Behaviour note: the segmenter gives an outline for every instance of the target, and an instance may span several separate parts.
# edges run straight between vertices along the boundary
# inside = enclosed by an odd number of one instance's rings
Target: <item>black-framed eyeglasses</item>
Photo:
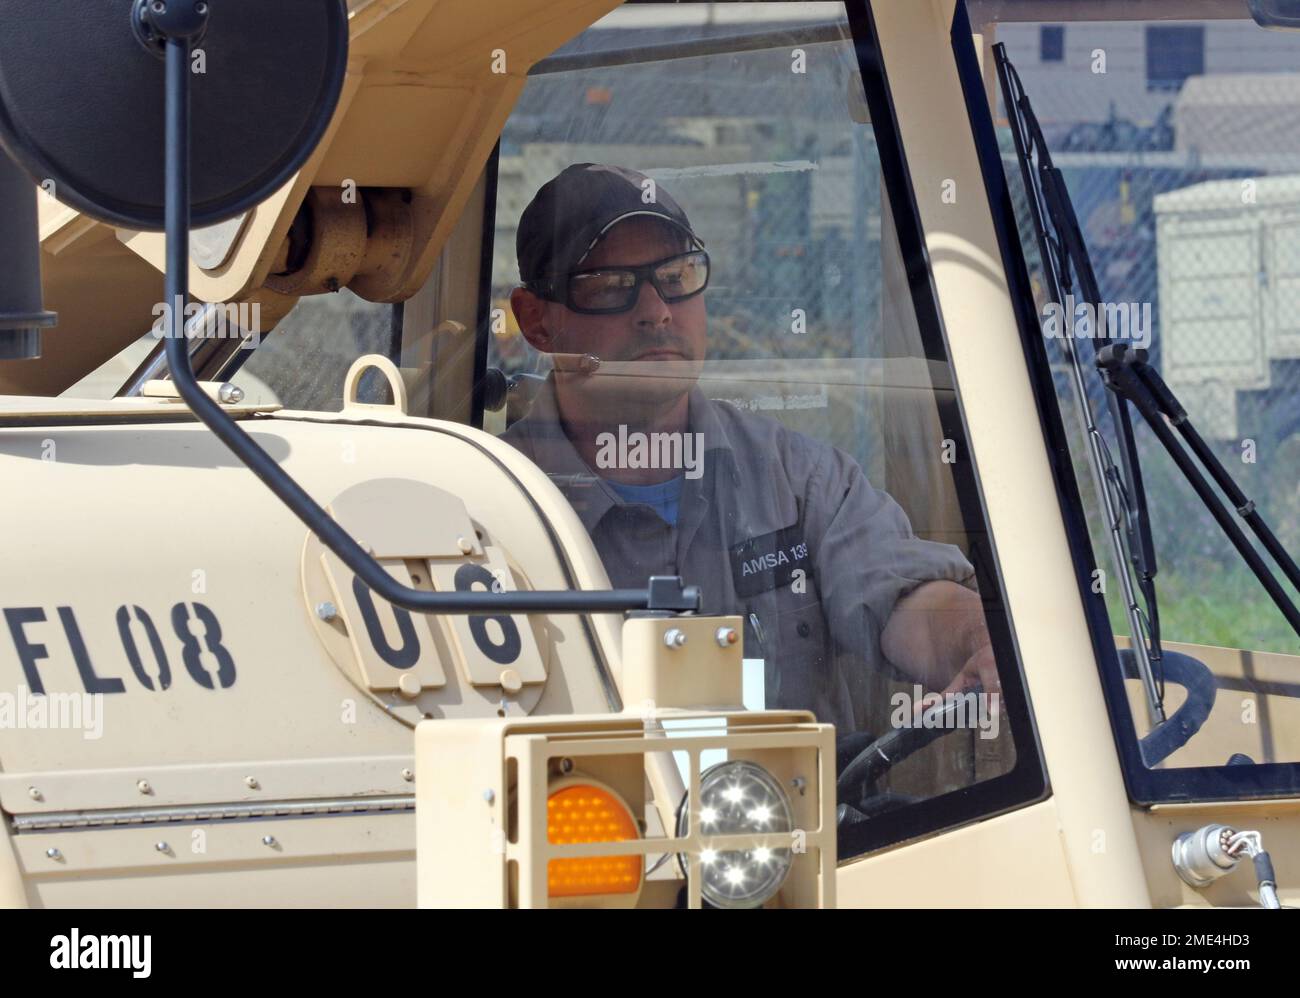
[[[708,255],[704,250],[695,250],[639,266],[601,268],[575,272],[569,275],[529,282],[525,286],[539,296],[561,303],[574,312],[584,314],[614,314],[628,311],[635,307],[642,285],[649,281],[665,303],[673,304],[686,300],[704,291],[708,283],[710,263]]]

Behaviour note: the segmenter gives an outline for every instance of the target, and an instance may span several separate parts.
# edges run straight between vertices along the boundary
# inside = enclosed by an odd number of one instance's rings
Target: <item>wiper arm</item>
[[[1177,428],[1193,452],[1235,506],[1236,512],[1248,525],[1291,583],[1300,590],[1300,569],[1258,511],[1256,503],[1247,497],[1192,424],[1186,412],[1155,369],[1146,362],[1147,351],[1113,343],[1105,348],[1098,357],[1098,365],[1107,372],[1114,389],[1134,404],[1150,425],[1172,458],[1295,631],[1300,637],[1300,610],[1251,543],[1170,428],[1170,424]]]

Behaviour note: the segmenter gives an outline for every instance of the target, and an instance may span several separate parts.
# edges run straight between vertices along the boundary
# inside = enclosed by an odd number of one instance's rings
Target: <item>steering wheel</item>
[[[930,726],[897,729],[871,741],[840,770],[837,780],[837,818],[843,824],[851,809],[858,811],[856,821],[866,817],[857,805],[849,803],[862,787],[874,783],[893,766],[952,731],[963,729],[948,725],[962,702],[955,698],[936,713],[927,712]],[[1165,650],[1162,660],[1165,679],[1185,688],[1188,695],[1179,709],[1140,740],[1139,747],[1146,767],[1154,767],[1188,742],[1201,728],[1213,709],[1218,687],[1214,676],[1205,664],[1187,654]],[[1120,649],[1119,656],[1123,675],[1131,680],[1138,677],[1136,661],[1132,649]]]
[[[894,765],[947,734],[960,729],[949,724],[959,708],[965,706],[960,699],[954,698],[945,703],[937,712],[931,707],[924,712],[928,726],[916,726],[896,729],[872,741],[852,758],[840,771],[837,781],[837,800],[844,800],[851,797],[857,788],[873,783]],[[983,689],[978,687],[968,692],[980,693]]]

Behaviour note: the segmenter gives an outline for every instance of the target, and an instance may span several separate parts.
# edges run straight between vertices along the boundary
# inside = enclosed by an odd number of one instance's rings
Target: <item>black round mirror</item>
[[[164,227],[164,65],[160,50],[138,29],[138,0],[0,0],[0,143],[37,182],[53,181],[51,193],[62,202],[104,222],[137,229],[160,230]],[[207,26],[191,57],[191,157],[192,225],[202,227],[234,217],[266,198],[300,168],[320,140],[338,102],[347,63],[348,27],[345,0],[148,0],[153,5],[206,6]]]

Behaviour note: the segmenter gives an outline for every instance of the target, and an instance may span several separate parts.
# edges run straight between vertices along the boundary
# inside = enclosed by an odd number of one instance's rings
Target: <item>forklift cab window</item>
[[[895,140],[874,126],[848,16],[841,4],[638,5],[614,12],[534,70],[502,134],[497,164],[488,374],[500,385],[483,423],[547,471],[587,528],[614,586],[642,585],[649,574],[679,575],[702,588],[705,612],[741,615],[745,623],[746,705],[807,709],[838,727],[842,824],[871,829],[841,840],[847,856],[898,837],[875,820],[974,786],[994,787],[1036,765],[974,476],[960,429],[959,401],[930,302],[913,298],[897,215],[904,185],[881,146]],[[883,744],[911,757],[891,768],[866,749]],[[975,811],[1002,808],[1006,800],[990,789]],[[678,59],[667,47],[688,42],[693,54]],[[875,107],[888,98],[873,79]],[[938,808],[930,827],[952,822]]]

